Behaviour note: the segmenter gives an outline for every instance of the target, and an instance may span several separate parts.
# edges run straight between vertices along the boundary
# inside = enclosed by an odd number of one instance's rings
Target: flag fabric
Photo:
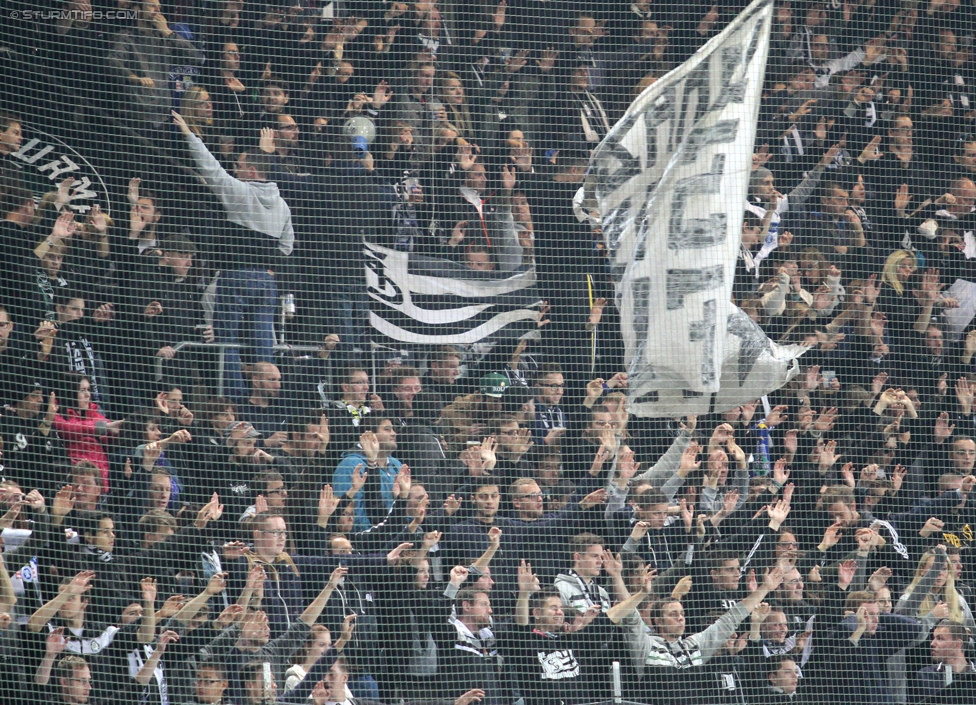
[[[724,30],[689,59],[643,92],[593,153],[586,193],[598,205],[614,277],[629,378],[630,411],[641,416],[667,416],[725,410],[780,387],[796,372],[793,360],[806,349],[773,345],[758,326],[732,304],[732,290],[768,48],[773,0],[756,0]]]
[[[474,271],[450,260],[390,249],[367,241],[364,245],[366,285],[370,309],[369,315],[372,328],[381,335],[400,342],[433,345],[461,345],[508,337],[518,337],[535,330],[539,313],[539,299],[534,268],[524,267],[512,272]]]

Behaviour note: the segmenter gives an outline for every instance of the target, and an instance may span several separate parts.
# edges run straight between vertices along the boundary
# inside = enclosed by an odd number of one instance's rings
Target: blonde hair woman
[[[883,286],[892,288],[898,296],[903,296],[905,289],[905,284],[917,269],[917,261],[914,254],[905,250],[896,250],[887,257],[883,270],[882,279]]]
[[[933,610],[939,602],[944,602],[948,608],[950,619],[964,624],[970,629],[976,628],[976,624],[968,604],[955,588],[955,578],[952,570],[947,568],[947,557],[944,547],[940,546],[935,549],[925,552],[919,560],[913,580],[899,599],[895,611],[906,616],[921,618]],[[908,611],[915,612],[908,615]]]
[[[189,127],[194,134],[203,139],[213,123],[213,106],[208,91],[200,85],[194,85],[184,92],[180,102],[180,112]]]
[[[443,74],[438,85],[438,97],[446,109],[448,122],[455,128],[459,136],[469,140],[474,138],[474,126],[467,103],[463,83],[460,76],[451,70]]]

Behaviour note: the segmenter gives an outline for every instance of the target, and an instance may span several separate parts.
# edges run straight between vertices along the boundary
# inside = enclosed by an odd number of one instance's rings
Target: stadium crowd
[[[5,22],[0,34],[7,86],[0,114],[0,528],[0,702],[150,705],[387,704],[573,705],[610,699],[617,662],[623,697],[642,703],[713,705],[976,703],[973,598],[976,462],[976,107],[973,0],[777,1],[733,296],[775,341],[809,345],[796,380],[765,398],[726,412],[678,419],[638,419],[627,412],[627,377],[598,215],[578,198],[590,154],[635,96],[721,31],[746,5],[735,0],[687,3],[539,0],[313,0],[181,2],[69,0],[46,22]],[[371,343],[363,239],[402,252],[443,258],[490,279],[535,271],[542,302],[535,330],[509,342],[433,346]],[[84,141],[113,198],[81,208],[89,184],[53,168],[43,189],[27,177],[26,138],[45,126]]]

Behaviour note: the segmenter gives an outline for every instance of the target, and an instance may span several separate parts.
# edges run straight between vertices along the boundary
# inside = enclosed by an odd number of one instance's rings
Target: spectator
[[[118,436],[124,420],[110,421],[100,413],[98,406],[92,402],[91,380],[87,377],[70,378],[76,382],[75,389],[75,405],[68,409],[65,416],[58,414],[54,417],[54,428],[66,442],[66,448],[69,458],[73,464],[82,461],[89,461],[101,470],[104,492],[109,493],[109,466],[108,455],[103,445],[109,438]],[[64,396],[70,398],[70,393]]]
[[[361,435],[359,447],[347,452],[337,467],[332,482],[335,492],[340,495],[345,494],[353,485],[355,475],[361,472],[366,481],[363,490],[355,496],[355,531],[362,531],[380,522],[392,507],[393,501],[394,482],[403,464],[391,454],[397,450],[397,433],[391,419],[375,416],[369,420],[369,429]]]
[[[934,695],[941,694],[941,691],[959,680],[964,683],[971,682],[975,667],[966,657],[966,648],[970,640],[970,632],[960,622],[944,621],[937,625],[932,632],[931,647],[931,658],[936,664],[924,667],[916,676],[914,692],[917,698],[929,698]]]
[[[280,195],[277,186],[267,180],[271,162],[258,151],[240,153],[235,166],[236,178],[227,173],[180,116],[174,112],[174,121],[185,136],[195,163],[226,211],[225,234],[215,255],[221,274],[217,285],[215,317],[215,332],[218,342],[237,344],[245,340],[256,362],[273,363],[274,311],[277,304],[277,286],[273,271],[291,255],[294,247],[294,234],[289,206]],[[228,348],[226,366],[231,395],[243,400],[245,393],[238,348]]]
[[[108,57],[109,65],[116,80],[123,86],[126,107],[120,111],[132,126],[147,134],[162,127],[167,121],[171,101],[168,89],[168,73],[176,57],[196,63],[203,59],[203,54],[189,41],[170,28],[166,18],[161,12],[158,0],[144,0],[138,4],[138,17],[135,27],[119,34]]]

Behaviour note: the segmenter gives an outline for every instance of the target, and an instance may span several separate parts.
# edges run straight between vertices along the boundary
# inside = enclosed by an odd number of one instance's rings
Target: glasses
[[[0,328],[6,328],[4,327],[12,326],[12,321],[0,321]]]

